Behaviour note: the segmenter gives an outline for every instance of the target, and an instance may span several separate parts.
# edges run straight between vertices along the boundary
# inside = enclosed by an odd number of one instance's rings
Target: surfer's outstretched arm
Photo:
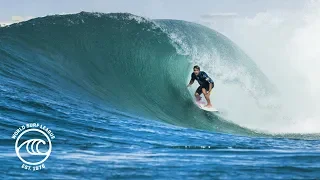
[[[191,79],[188,85],[186,86],[189,87],[194,83],[194,82],[195,81]]]
[[[196,77],[193,72],[191,75],[191,80],[190,80],[188,85],[186,86],[189,87],[190,87],[194,82],[196,78]]]

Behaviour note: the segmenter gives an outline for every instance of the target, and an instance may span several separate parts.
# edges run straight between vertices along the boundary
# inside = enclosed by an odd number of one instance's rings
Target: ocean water
[[[1,166],[0,179],[246,179],[320,179],[320,166],[319,135],[315,133],[275,132],[267,125],[281,120],[281,105],[275,100],[279,95],[277,88],[258,67],[250,57],[228,38],[216,31],[194,23],[176,20],[150,20],[130,14],[115,13],[111,14],[81,12],[77,14],[47,16],[0,28],[0,117],[1,135],[0,158]],[[212,99],[220,113],[207,112],[198,108],[193,102],[193,91],[198,87],[186,88],[193,67],[196,63],[216,81]],[[48,137],[46,142],[36,146],[34,151],[34,142],[17,152],[18,137],[20,134],[23,141],[39,136],[36,131],[28,135],[27,129],[41,129]],[[50,148],[50,153],[41,166],[41,170],[34,169],[37,165],[28,165],[28,162],[39,162],[44,156],[32,154],[36,152],[46,152]],[[264,120],[265,123],[255,123],[257,119]],[[28,127],[29,123],[36,123],[34,127]]]

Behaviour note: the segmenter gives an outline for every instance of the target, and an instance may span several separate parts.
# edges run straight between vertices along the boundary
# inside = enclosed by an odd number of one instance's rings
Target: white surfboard
[[[206,103],[202,101],[197,101],[196,103],[200,109],[202,109],[206,111],[214,112],[218,112],[218,110],[216,108],[212,107],[211,108],[205,107]]]

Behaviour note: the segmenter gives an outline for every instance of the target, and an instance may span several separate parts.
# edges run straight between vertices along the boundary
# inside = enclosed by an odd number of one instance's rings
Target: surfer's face
[[[199,74],[200,70],[198,69],[194,69],[194,74],[197,75]]]

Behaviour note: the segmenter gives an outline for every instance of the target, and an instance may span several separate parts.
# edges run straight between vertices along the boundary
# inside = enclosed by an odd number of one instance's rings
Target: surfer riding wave
[[[200,95],[203,93],[207,102],[207,105],[204,107],[211,108],[212,106],[210,99],[210,93],[214,86],[214,82],[213,81],[204,71],[200,71],[200,67],[196,65],[196,66],[193,67],[193,72],[191,75],[191,79],[187,87],[189,87],[193,84],[196,79],[200,86],[197,89],[195,93],[196,101],[200,101],[201,99]]]

